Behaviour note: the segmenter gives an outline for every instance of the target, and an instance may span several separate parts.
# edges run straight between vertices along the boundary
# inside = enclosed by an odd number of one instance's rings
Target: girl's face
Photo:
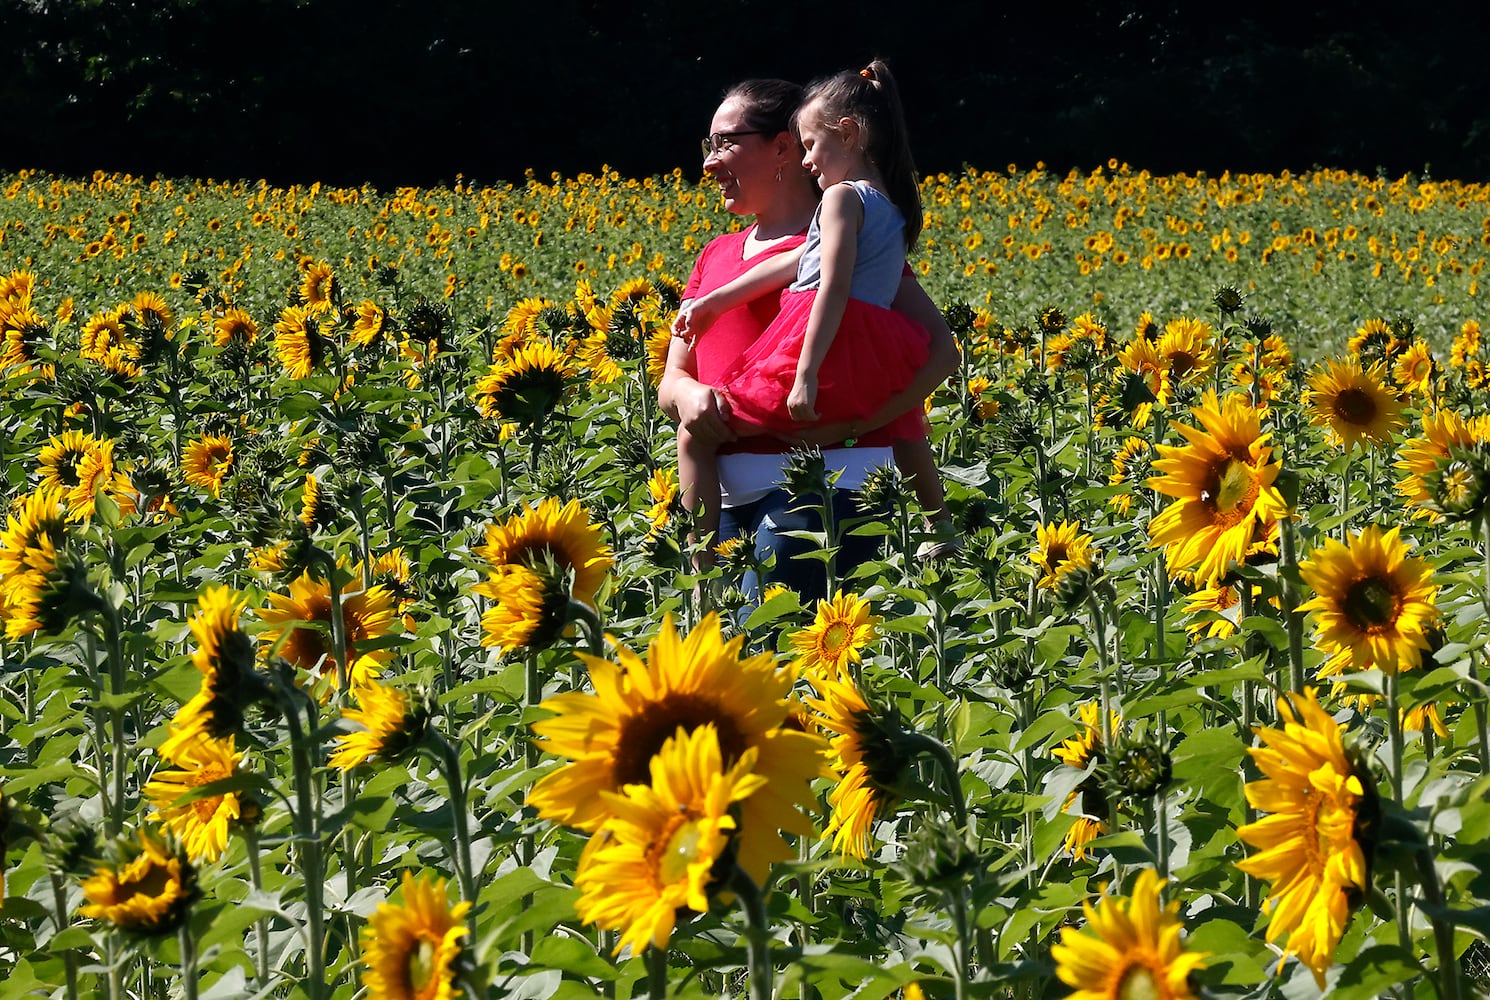
[[[850,178],[855,170],[862,166],[863,157],[857,146],[858,136],[857,124],[851,119],[844,118],[830,128],[820,107],[814,102],[805,107],[798,115],[799,137],[804,150],[803,164],[822,189]]]
[[[730,99],[717,109],[710,123],[710,136],[721,136],[716,146],[704,159],[703,169],[719,186],[727,211],[742,215],[754,215],[768,207],[776,185],[776,175],[781,166],[780,137],[757,134],[749,126],[745,107]]]

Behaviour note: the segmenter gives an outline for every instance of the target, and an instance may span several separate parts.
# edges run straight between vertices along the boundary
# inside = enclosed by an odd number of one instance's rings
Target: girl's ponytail
[[[906,249],[913,247],[922,228],[923,216],[918,180],[911,152],[898,88],[888,67],[881,59],[875,59],[861,70],[844,72],[809,85],[801,107],[818,104],[829,124],[847,116],[858,123],[866,138],[865,151],[881,172],[889,196],[904,217]]]

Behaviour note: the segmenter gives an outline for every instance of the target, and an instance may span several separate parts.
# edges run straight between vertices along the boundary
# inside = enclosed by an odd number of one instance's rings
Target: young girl
[[[781,287],[796,273],[775,320],[726,375],[719,388],[736,434],[789,436],[812,424],[843,424],[850,439],[862,432],[858,425],[909,384],[927,359],[929,336],[923,328],[890,309],[905,266],[905,255],[922,228],[921,203],[897,90],[886,66],[877,59],[861,72],[848,71],[811,85],[792,121],[804,149],[803,162],[825,193],[800,251],[778,255],[695,302],[677,319],[676,332],[689,341],[703,334],[718,314]],[[897,464],[912,484],[922,506],[946,533],[945,500],[919,407],[889,424]],[[720,492],[715,454],[693,440],[679,437],[679,477],[686,506],[697,513],[700,537],[718,532]],[[954,546],[942,544],[937,555]]]

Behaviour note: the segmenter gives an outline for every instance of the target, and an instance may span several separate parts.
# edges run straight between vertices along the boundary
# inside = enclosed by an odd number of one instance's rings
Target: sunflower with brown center
[[[208,491],[215,497],[220,495],[223,484],[234,466],[235,454],[231,439],[225,435],[207,434],[188,443],[182,459],[182,469],[184,478],[187,483]]]
[[[1281,467],[1273,458],[1268,434],[1261,433],[1259,411],[1241,394],[1229,394],[1223,404],[1210,391],[1192,412],[1202,426],[1173,425],[1188,440],[1185,446],[1156,445],[1159,458],[1152,463],[1156,474],[1146,485],[1157,492],[1175,499],[1149,523],[1150,545],[1165,547],[1170,573],[1193,568],[1198,585],[1209,585],[1221,578],[1232,562],[1241,562],[1261,538],[1265,544],[1273,535],[1268,527],[1286,513],[1286,504],[1274,484]]]
[[[524,504],[522,511],[501,524],[487,525],[485,544],[476,548],[475,552],[494,567],[520,565],[536,572],[550,560],[563,572],[572,572],[571,596],[591,606],[614,561],[610,547],[603,543],[599,527],[590,522],[587,511],[574,499],[561,505],[557,498],[548,497],[535,508]]]
[[[189,857],[195,861],[216,862],[226,850],[229,832],[243,813],[239,796],[232,792],[201,798],[177,806],[178,801],[196,788],[236,776],[243,755],[235,753],[233,736],[220,740],[203,736],[178,745],[171,756],[162,755],[173,768],[158,769],[144,788],[144,794],[154,808],[149,818],[166,826],[179,838]]]
[[[548,699],[541,706],[555,715],[532,726],[546,750],[569,761],[534,784],[527,799],[541,817],[593,833],[613,814],[600,793],[650,781],[651,760],[680,729],[690,733],[705,724],[715,727],[723,768],[733,768],[752,748],[757,754],[755,769],[768,783],[741,805],[739,863],[759,884],[772,863],[794,855],[779,831],[808,835],[813,826],[801,810],[813,807],[810,781],[826,774],[822,737],[785,728],[792,680],[788,671],[777,669],[769,652],[741,659],[743,636],[724,642],[717,616],[711,612],[689,635],[679,636],[669,615],[643,659],[624,647],[617,647],[619,663],[579,654],[589,669],[594,692],[571,692]]]
[[[1357,445],[1385,446],[1390,443],[1396,429],[1402,427],[1401,402],[1385,385],[1386,365],[1379,361],[1364,370],[1358,358],[1351,356],[1343,362],[1331,360],[1308,377],[1310,424],[1328,427],[1333,440],[1344,444],[1347,450]]]
[[[876,639],[876,625],[882,620],[871,613],[868,601],[853,593],[844,594],[840,589],[831,600],[818,600],[813,624],[796,631],[790,638],[790,647],[795,655],[794,667],[804,676],[816,682],[817,678],[833,679],[847,676],[851,664],[860,664],[863,650]]]
[[[189,861],[152,834],[141,830],[137,844],[120,845],[125,855],[123,859],[97,868],[94,875],[84,880],[81,887],[87,903],[78,910],[82,916],[107,921],[119,930],[142,935],[156,935],[172,932],[185,917],[189,906],[197,894],[195,872]]]
[[[333,679],[339,684],[356,685],[375,677],[395,653],[386,647],[360,652],[358,647],[389,634],[396,622],[392,596],[380,586],[339,594],[348,663],[344,672],[337,661],[331,638],[332,606],[330,582],[305,573],[291,583],[289,594],[268,594],[269,606],[256,611],[263,622],[275,626],[261,634],[261,645],[268,651],[285,639],[278,652],[301,671],[301,681],[311,683],[323,701],[330,696],[330,687],[325,682]]]
[[[1375,667],[1389,674],[1418,668],[1430,646],[1426,633],[1439,621],[1432,565],[1427,560],[1409,557],[1398,526],[1384,533],[1374,524],[1348,539],[1346,545],[1332,538],[1299,564],[1299,573],[1317,596],[1299,606],[1298,611],[1317,611],[1315,641],[1325,652],[1348,652],[1353,668],[1363,670]]]
[[[430,876],[415,877],[406,870],[402,877],[402,902],[382,901],[359,934],[365,969],[361,979],[370,997],[380,1000],[453,1000],[465,994],[455,983],[463,951],[462,940],[470,934],[464,922],[472,904],[465,901],[452,907],[448,900],[445,880]]]
[[[1037,546],[1030,554],[1031,561],[1043,572],[1036,586],[1045,589],[1054,589],[1065,575],[1093,566],[1092,535],[1081,533],[1080,522],[1068,522],[1063,520],[1059,525],[1043,523],[1037,526]]]

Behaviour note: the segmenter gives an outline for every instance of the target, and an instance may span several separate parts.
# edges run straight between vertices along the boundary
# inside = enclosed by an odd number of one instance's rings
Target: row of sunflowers
[[[1490,461],[1472,217],[1485,198],[1474,186],[1342,177],[1154,178],[1118,167],[1059,180],[1040,171],[927,179],[930,215],[997,201],[1000,225],[1082,203],[1103,268],[1047,250],[950,283],[948,235],[932,230],[926,281],[961,289],[943,297],[965,364],[927,406],[963,549],[952,560],[918,561],[922,514],[891,472],[865,486],[866,505],[895,515],[832,525],[825,555],[850,531],[882,537],[881,558],[839,575],[822,601],[774,588],[754,607],[733,586],[756,554],[727,543],[714,570],[695,574],[668,430],[654,395],[688,250],[655,267],[644,242],[701,240],[724,223],[709,197],[677,178],[556,180],[503,191],[286,191],[243,185],[15,177],[2,249],[25,248],[0,283],[7,518],[0,542],[0,810],[0,948],[16,995],[204,996],[890,996],[1467,996],[1485,981],[1485,830],[1490,749],[1482,679]],[[1362,317],[1337,305],[1389,250],[1319,263],[1306,237],[1288,284],[1250,279],[1195,293],[1231,246],[1208,213],[1276,210],[1283,199],[1319,245],[1385,238],[1369,220],[1419,218],[1436,282],[1396,280]],[[1192,243],[1114,282],[1115,248],[1154,243],[1126,206],[1140,198],[1201,200],[1162,227]],[[639,250],[604,261],[563,242],[590,214],[589,247],[636,226]],[[790,475],[803,504],[823,489],[823,465],[803,452]],[[479,205],[528,238],[456,227]],[[113,199],[130,203],[107,215],[71,212]]]

